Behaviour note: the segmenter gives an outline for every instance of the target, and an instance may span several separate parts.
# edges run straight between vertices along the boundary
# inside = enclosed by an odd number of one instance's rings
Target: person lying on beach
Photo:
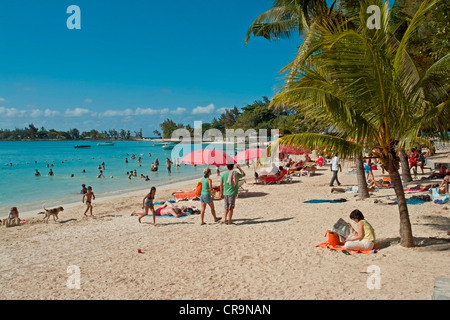
[[[438,167],[438,172],[433,172],[430,176],[421,178],[422,180],[431,179],[436,179],[434,178],[440,179],[444,178],[446,175],[450,175],[450,169],[446,169],[448,168],[443,164],[439,164]]]
[[[383,180],[381,179],[378,181],[374,179],[369,179],[368,189],[369,187],[369,189],[377,187],[380,188],[391,188],[392,186],[391,184],[387,184],[383,183]]]
[[[184,216],[186,216],[188,211],[192,210],[192,207],[181,207],[181,208],[167,201],[161,207],[156,210],[154,215],[152,210],[146,214],[145,215],[145,211],[143,212],[139,212],[133,211],[130,216],[139,216],[139,221],[140,223],[143,216],[147,215],[152,215],[153,217],[158,216],[169,216],[171,215],[177,218]]]
[[[279,168],[277,167],[275,163],[272,163],[272,167],[270,171],[268,171],[264,169],[260,171],[259,176],[275,175],[276,174],[279,172]]]
[[[420,185],[419,183],[419,185],[412,187],[408,188],[404,188],[404,191],[419,191],[417,192],[423,191],[427,191],[434,186],[437,186],[435,185],[430,184],[424,185]]]
[[[292,173],[296,171],[298,171],[302,169],[304,165],[304,163],[301,159],[300,161],[294,164],[293,163],[289,169],[289,172],[287,173]]]
[[[382,182],[384,181],[380,179],[379,181],[375,180],[370,180],[369,184],[367,185],[368,189],[369,192],[373,192],[376,191],[376,188],[382,188],[384,189],[393,187],[389,184],[386,184]],[[335,187],[331,188],[331,193],[335,192],[340,193],[346,193],[357,192],[358,189],[356,185],[352,187],[348,188],[343,188]]]

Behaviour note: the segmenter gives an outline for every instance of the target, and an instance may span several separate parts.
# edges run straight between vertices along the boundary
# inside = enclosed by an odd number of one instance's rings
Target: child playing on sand
[[[18,225],[20,224],[19,213],[17,207],[12,207],[9,212],[8,217],[2,221],[3,225],[9,226]]]
[[[92,190],[92,186],[88,186],[87,191],[83,196],[82,202],[85,203],[85,198],[87,207],[84,213],[85,216],[88,216],[85,214],[89,211],[90,211],[90,215],[93,216],[92,209],[93,211],[92,200],[95,200],[95,195]]]
[[[151,187],[150,192],[144,197],[142,207],[144,210],[143,212],[138,214],[139,215],[138,219],[139,223],[141,223],[141,219],[149,213],[149,210],[151,210],[153,219],[153,225],[156,226],[156,217],[155,219],[156,214],[154,208],[153,201],[155,197],[156,189],[156,187]],[[132,213],[133,216],[137,213]]]

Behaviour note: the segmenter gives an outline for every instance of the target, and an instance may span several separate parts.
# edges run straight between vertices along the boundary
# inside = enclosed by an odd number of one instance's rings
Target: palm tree
[[[261,36],[270,40],[277,40],[281,38],[290,38],[294,32],[298,32],[299,37],[303,33],[307,33],[309,29],[309,26],[315,18],[326,12],[327,6],[325,0],[275,0],[272,8],[263,13],[254,20],[246,35],[245,42],[247,44],[252,34],[255,36]]]
[[[423,21],[425,13],[439,0],[424,0],[417,11],[402,38],[396,39],[390,29],[391,16],[387,1],[361,0],[361,9],[357,29],[347,23],[330,19],[325,19],[312,25],[309,32],[310,45],[301,54],[282,91],[275,96],[271,105],[288,105],[300,111],[315,115],[332,118],[341,137],[321,137],[302,134],[281,138],[280,143],[302,144],[306,146],[331,145],[338,151],[350,153],[351,146],[344,138],[352,137],[357,144],[368,143],[390,176],[398,201],[400,221],[400,245],[407,247],[414,247],[411,225],[403,187],[399,172],[398,149],[412,146],[417,139],[421,127],[433,123],[436,131],[440,133],[447,139],[448,121],[450,114],[449,85],[443,79],[449,78],[450,54],[448,54],[430,67],[421,75],[407,52],[408,41]],[[372,30],[366,27],[366,8],[373,3],[381,8],[381,28]]]

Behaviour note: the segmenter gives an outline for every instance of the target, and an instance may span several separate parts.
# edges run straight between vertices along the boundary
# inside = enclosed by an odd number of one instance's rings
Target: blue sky
[[[300,42],[299,38],[273,42],[253,36],[247,46],[244,42],[246,33],[253,20],[272,5],[271,0],[234,0],[224,1],[200,0],[146,1],[142,0],[114,1],[61,0],[25,1],[2,2],[0,9],[0,129],[24,128],[30,124],[48,129],[65,130],[76,127],[82,131],[93,129],[102,130],[115,129],[138,130],[142,128],[145,136],[150,136],[164,119],[169,118],[177,122],[193,125],[194,120],[211,121],[227,108],[242,107],[265,96],[272,97],[282,83],[282,76],[278,71],[292,60]],[[65,11],[73,3],[81,8],[81,30],[69,30],[65,24],[70,15]]]
[[[246,46],[244,41],[247,30],[256,17],[272,7],[272,0],[178,0],[166,1],[144,0],[70,0],[17,0],[1,2],[0,10],[0,129],[24,128],[30,124],[48,129],[65,130],[77,127],[81,132],[92,129],[103,130],[113,129],[137,131],[142,128],[144,136],[152,136],[155,129],[160,129],[159,124],[167,118],[193,126],[194,121],[208,122],[222,113],[225,108],[242,107],[266,96],[270,98],[278,91],[284,79],[279,71],[294,58],[300,41],[299,37],[271,42],[265,39],[252,37]],[[81,30],[68,30],[66,22],[71,15],[66,12],[69,5],[77,5],[81,10]]]

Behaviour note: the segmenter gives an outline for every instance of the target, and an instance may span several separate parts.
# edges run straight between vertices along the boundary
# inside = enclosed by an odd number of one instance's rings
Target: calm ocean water
[[[173,163],[170,175],[166,167],[166,158],[171,156],[171,150],[164,150],[161,145],[156,145],[151,141],[118,141],[112,146],[97,146],[98,141],[0,141],[0,214],[5,217],[12,206],[17,206],[21,212],[33,210],[42,211],[42,204],[51,207],[65,203],[81,201],[80,189],[83,182],[87,186],[92,186],[94,192],[97,196],[118,194],[128,191],[141,190],[145,192],[152,186],[159,186],[180,181],[201,177],[203,167],[182,164],[178,167]],[[158,172],[150,172],[151,165],[157,157],[160,163]],[[103,171],[105,178],[98,178],[99,168],[103,162],[105,167]],[[126,172],[137,171],[137,176],[130,179]],[[140,179],[141,174],[149,176],[150,182]],[[91,148],[74,148],[75,145],[87,145]],[[35,169],[40,170],[41,176],[35,177]],[[54,176],[47,175],[50,169],[54,171]],[[134,153],[136,159],[130,159]],[[136,161],[141,156],[141,162]]]

